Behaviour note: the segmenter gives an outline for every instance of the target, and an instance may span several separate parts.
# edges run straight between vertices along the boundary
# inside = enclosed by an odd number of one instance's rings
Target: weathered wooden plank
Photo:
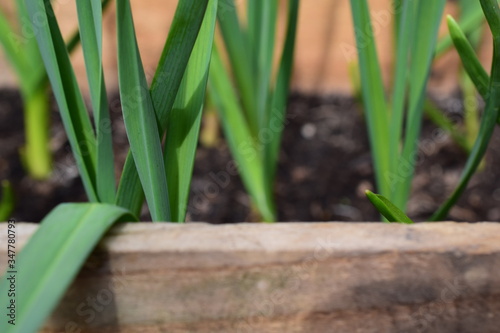
[[[377,223],[290,223],[272,225],[256,224],[214,225],[202,224],[173,225],[165,224],[126,224],[113,229],[94,252],[45,328],[44,332],[397,332],[496,332],[500,326],[500,224],[492,223],[465,224],[447,223],[422,224],[405,226]],[[27,224],[18,224],[18,242],[23,243],[37,227]],[[0,225],[0,242],[5,245],[6,225]],[[0,267],[5,267],[5,249],[0,248]]]

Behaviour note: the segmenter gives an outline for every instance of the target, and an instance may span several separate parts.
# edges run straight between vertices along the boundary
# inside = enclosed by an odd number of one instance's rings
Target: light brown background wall
[[[348,73],[348,62],[356,60],[355,47],[349,0],[302,0],[301,3],[293,89],[300,92],[318,94],[351,93],[351,86]],[[147,74],[152,77],[178,1],[174,0],[132,0],[134,15],[141,53]],[[369,0],[375,28],[381,64],[387,81],[390,74],[391,56],[391,23],[389,19],[391,4],[390,0]],[[451,52],[437,62],[432,74],[431,90],[438,94],[447,94],[456,87],[456,74],[459,62],[455,53]],[[116,56],[114,7],[105,14],[104,61],[106,72],[106,79],[110,89],[117,89]],[[53,0],[63,32],[67,35],[75,29],[77,22],[74,0]],[[17,85],[15,79],[0,51],[0,87]],[[73,57],[76,70],[81,83],[85,86],[85,75],[82,56],[80,49]],[[489,63],[491,49],[488,38],[485,38],[484,47],[481,53],[485,64]],[[13,0],[3,0],[0,6],[13,16]],[[456,13],[452,4],[445,9],[449,13]],[[242,5],[245,0],[236,0],[237,5]],[[441,33],[447,32],[444,24]]]

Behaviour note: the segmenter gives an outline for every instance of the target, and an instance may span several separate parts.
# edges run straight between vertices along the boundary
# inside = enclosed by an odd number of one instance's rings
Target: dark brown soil
[[[352,98],[340,97],[318,98],[320,97],[291,96],[275,188],[280,221],[378,221],[378,215],[364,196],[364,189],[374,189],[373,172],[365,126],[360,109]],[[55,155],[55,172],[49,181],[34,181],[27,177],[21,166],[18,152],[23,143],[23,125],[20,96],[14,91],[0,91],[0,179],[8,179],[14,186],[17,202],[13,218],[24,221],[40,221],[53,207],[62,202],[85,201],[85,197],[57,111],[52,114],[53,124],[51,145]],[[216,148],[200,147],[197,154],[188,216],[188,220],[223,223],[255,220],[255,214],[251,213],[250,201],[238,177],[216,180],[227,167],[232,157],[222,140]],[[408,207],[410,216],[418,220],[426,220],[455,186],[467,156],[446,135],[426,120],[423,130],[417,173],[414,180],[412,196]],[[450,214],[450,219],[461,221],[500,221],[500,150],[500,132],[498,128],[489,149],[484,169],[473,178],[466,193]],[[116,98],[111,101],[118,171],[126,153],[126,137],[119,110],[119,102]]]

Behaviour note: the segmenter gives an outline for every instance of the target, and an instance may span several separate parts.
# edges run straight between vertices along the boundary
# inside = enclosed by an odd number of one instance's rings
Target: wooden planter
[[[44,332],[378,332],[482,332],[498,332],[500,325],[500,224],[490,223],[467,224],[445,223],[402,225],[375,223],[341,223],[239,224],[214,226],[205,224],[172,225],[171,224],[123,224],[111,230],[91,256],[55,312],[45,326]],[[37,225],[18,224],[17,244],[23,244],[36,231]],[[0,243],[6,244],[6,224],[0,226]],[[6,265],[6,248],[0,248],[0,268]]]

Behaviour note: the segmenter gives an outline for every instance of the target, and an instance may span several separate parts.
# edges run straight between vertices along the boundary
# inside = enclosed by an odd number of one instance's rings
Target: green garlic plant
[[[93,248],[109,228],[117,222],[136,221],[145,197],[153,220],[183,222],[185,218],[188,195],[212,50],[218,4],[217,0],[180,0],[152,84],[148,86],[137,43],[129,0],[116,1],[119,84],[123,115],[131,150],[127,159],[116,191],[109,115],[102,61],[102,12],[100,0],[77,0],[78,22],[87,73],[94,119],[92,123],[70,62],[68,53],[50,2],[45,0],[26,1],[28,16],[38,32],[36,36],[41,56],[47,72],[85,189],[90,203],[59,205],[47,216],[17,258],[17,288],[22,291],[17,298],[17,322],[15,326],[8,324],[6,320],[0,322],[0,332],[36,332],[56,305]],[[3,276],[0,288],[1,295],[6,295],[8,286]],[[8,299],[2,298],[0,305],[6,308]]]
[[[426,88],[435,48],[438,31],[445,3],[445,0],[428,1],[394,1],[392,9],[395,19],[395,64],[392,90],[388,97],[382,79],[375,42],[375,33],[372,27],[369,8],[367,0],[351,0],[351,5],[357,44],[362,93],[378,191],[401,210],[405,212],[418,153],[418,140],[422,120],[423,106],[426,96]]]
[[[48,87],[45,73],[34,34],[34,30],[30,29],[26,7],[23,0],[16,0],[17,10],[17,21],[20,26],[16,28],[9,22],[5,13],[0,8],[0,43],[3,47],[4,53],[18,79],[24,107],[25,139],[26,143],[22,152],[22,158],[26,169],[31,176],[36,179],[45,179],[50,175],[52,168],[52,161],[49,143],[49,134],[50,126],[49,122],[50,114]]]
[[[52,157],[49,144],[50,138],[50,107],[48,90],[49,84],[35,37],[38,30],[36,26],[30,26],[28,14],[24,0],[15,0],[17,12],[17,26],[10,23],[5,13],[0,9],[0,44],[18,80],[24,108],[25,139],[26,143],[21,152],[22,161],[29,175],[35,179],[45,179],[50,176],[52,169]],[[69,40],[67,44],[68,51],[72,52],[79,43],[79,34],[75,33]],[[103,10],[107,7],[110,1],[102,0]]]
[[[447,19],[449,31],[454,45],[462,61],[463,66],[477,90],[486,103],[485,109],[482,116],[479,131],[466,163],[458,185],[450,196],[435,213],[431,218],[432,221],[439,221],[445,219],[449,211],[465,190],[469,181],[476,171],[485,155],[487,148],[500,115],[500,9],[496,0],[480,0],[481,7],[493,37],[493,58],[490,76],[485,71],[476,55],[473,47],[458,23],[449,15]],[[398,222],[403,222],[403,218],[391,219],[390,215],[394,216],[398,214],[387,203],[391,200],[378,200],[374,197],[373,193],[367,193],[368,198],[389,221]]]
[[[278,17],[278,1],[258,0],[248,1],[246,26],[242,23],[243,19],[238,15],[235,0],[224,0],[219,3],[218,23],[222,34],[224,47],[229,59],[229,71],[223,63],[221,53],[222,46],[216,45],[213,51],[209,82],[211,95],[218,112],[226,138],[234,158],[237,163],[242,180],[253,202],[264,221],[271,222],[276,221],[276,211],[273,192],[281,138],[284,125],[287,100],[293,65],[298,14],[299,0],[288,0],[287,25],[285,41],[282,49],[278,68],[273,67],[274,56],[276,45],[276,32]]]
[[[480,164],[486,151],[496,124],[500,121],[500,114],[499,110],[500,106],[500,9],[496,0],[480,0],[481,6],[493,36],[493,59],[490,77],[486,72],[482,66],[465,34],[451,16],[448,17],[448,26],[456,49],[460,56],[464,67],[479,93],[486,102],[485,110],[482,117],[478,135],[465,166],[462,175],[456,188],[449,198],[430,219],[435,220],[440,220],[445,219],[449,211],[466,189],[468,183]]]

